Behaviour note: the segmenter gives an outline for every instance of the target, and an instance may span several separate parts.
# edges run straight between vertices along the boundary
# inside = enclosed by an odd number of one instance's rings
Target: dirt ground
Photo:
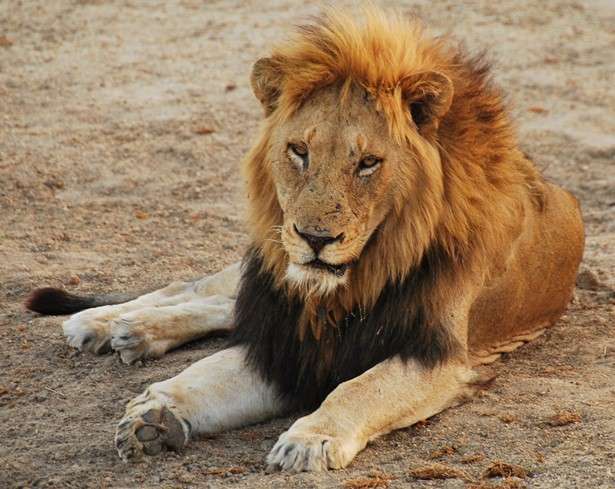
[[[62,286],[77,292],[146,289],[212,272],[239,259],[246,246],[239,162],[253,138],[261,112],[248,87],[249,66],[290,26],[318,9],[296,1],[148,1],[58,0],[49,2],[13,0],[0,2],[0,444],[0,487],[236,487],[240,488],[383,487],[615,488],[615,173],[615,5],[612,0],[562,1],[505,0],[490,2],[448,0],[381,2],[422,16],[436,32],[452,32],[472,50],[488,48],[495,63],[495,76],[510,96],[522,144],[550,179],[573,191],[583,204],[588,243],[575,297],[567,315],[543,337],[490,367],[499,374],[494,387],[472,402],[413,427],[390,434],[369,445],[347,469],[324,474],[264,475],[264,456],[292,419],[283,419],[195,441],[181,454],[169,453],[136,465],[121,464],[112,445],[115,426],[127,401],[153,382],[167,378],[223,346],[223,339],[197,342],[155,361],[126,367],[114,356],[81,355],[65,345],[58,318],[41,318],[24,311],[20,303],[29,290],[40,285]],[[417,480],[413,471],[437,462],[464,472],[442,480]],[[481,479],[483,473],[495,460],[521,466],[520,477]]]

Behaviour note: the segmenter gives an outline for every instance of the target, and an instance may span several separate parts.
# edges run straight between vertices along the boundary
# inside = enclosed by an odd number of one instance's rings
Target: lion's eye
[[[300,144],[290,143],[287,149],[287,153],[290,159],[300,170],[305,170],[308,166],[309,160],[308,147],[304,144]]]
[[[358,176],[368,176],[374,173],[379,167],[382,162],[382,158],[379,158],[375,156],[370,155],[365,157],[360,160],[358,168]]]

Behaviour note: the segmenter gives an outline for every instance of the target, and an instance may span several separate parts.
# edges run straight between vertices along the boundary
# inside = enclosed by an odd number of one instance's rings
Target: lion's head
[[[489,170],[480,169],[478,161],[514,146],[497,93],[487,85],[485,68],[470,65],[442,41],[428,37],[417,22],[366,10],[362,22],[355,22],[341,13],[330,11],[311,25],[300,27],[295,36],[254,65],[251,78],[254,93],[264,107],[266,117],[261,137],[246,159],[245,167],[251,201],[252,236],[262,253],[266,267],[274,271],[280,283],[312,295],[326,296],[339,289],[352,302],[373,303],[384,283],[404,278],[436,239],[452,256],[472,241],[473,222],[485,218],[483,209],[493,205],[462,178],[489,178]],[[482,141],[488,129],[492,147],[486,149]],[[456,165],[465,159],[474,167],[452,166],[453,158]],[[496,177],[506,184],[505,173]]]

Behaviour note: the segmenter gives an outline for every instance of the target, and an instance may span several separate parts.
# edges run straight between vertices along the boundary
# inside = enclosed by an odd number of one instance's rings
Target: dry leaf
[[[207,135],[215,132],[215,130],[213,128],[204,126],[204,127],[195,128],[193,132],[196,134],[201,135]]]
[[[72,275],[68,280],[68,284],[71,285],[79,285],[80,283],[80,278],[76,275]]]
[[[436,459],[440,458],[444,456],[448,456],[453,455],[457,451],[455,447],[451,445],[451,446],[442,447],[442,448],[435,450],[430,454],[430,458],[432,459]]]
[[[554,427],[563,426],[575,423],[578,423],[582,421],[582,419],[579,413],[572,411],[561,411],[552,416],[547,422],[547,424]]]
[[[472,454],[465,456],[461,459],[461,463],[465,464],[469,464],[478,462],[483,460],[486,457],[482,454],[478,453],[474,454]]]
[[[0,47],[9,47],[13,45],[13,41],[10,40],[10,39],[3,35],[0,35]]]
[[[482,477],[486,478],[501,477],[517,477],[523,479],[528,476],[528,471],[524,467],[517,465],[513,464],[509,464],[501,461],[494,461],[483,473]]]

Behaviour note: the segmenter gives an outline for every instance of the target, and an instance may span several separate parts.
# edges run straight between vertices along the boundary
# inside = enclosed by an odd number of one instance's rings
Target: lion
[[[468,55],[449,38],[431,36],[419,21],[367,7],[359,20],[331,9],[304,25],[252,66],[251,85],[265,112],[261,132],[242,165],[247,184],[250,245],[242,262],[201,280],[178,283],[128,301],[126,297],[80,297],[50,288],[34,291],[26,306],[45,314],[75,314],[62,325],[70,346],[98,353],[114,349],[126,363],[161,354],[217,330],[230,332],[229,345],[168,380],[154,384],[128,404],[114,438],[120,458],[126,462],[185,446],[191,438],[270,419],[298,410],[309,410],[281,435],[266,458],[267,471],[316,471],[346,467],[371,439],[432,416],[471,397],[486,381],[476,368],[538,336],[563,314],[571,298],[584,246],[584,232],[579,204],[572,195],[544,179],[520,147],[500,92],[483,57]]]

